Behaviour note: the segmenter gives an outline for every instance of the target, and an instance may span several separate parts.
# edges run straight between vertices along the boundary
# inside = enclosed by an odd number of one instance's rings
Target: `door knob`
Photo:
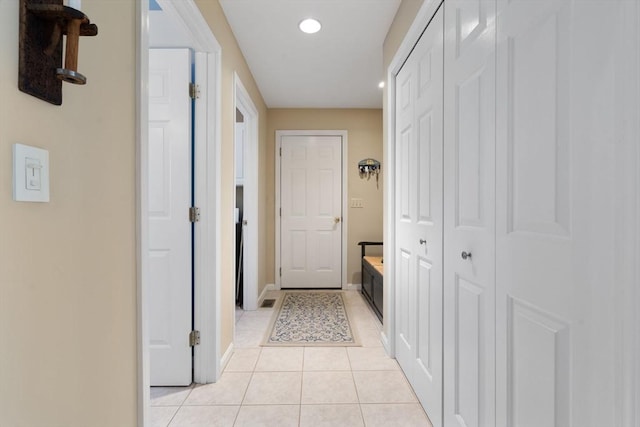
[[[461,254],[462,259],[465,260],[470,259],[472,258],[472,254],[469,252],[463,251]]]
[[[334,223],[337,224],[341,221],[341,217],[334,217]]]
[[[421,245],[425,244],[428,242],[424,239],[420,239],[419,242]]]

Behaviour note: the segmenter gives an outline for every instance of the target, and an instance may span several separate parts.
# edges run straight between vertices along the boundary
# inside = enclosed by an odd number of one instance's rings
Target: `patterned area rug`
[[[341,292],[319,292],[301,291],[299,292],[288,292],[283,296],[281,305],[274,315],[262,346],[356,346],[360,345],[352,327],[351,327]]]

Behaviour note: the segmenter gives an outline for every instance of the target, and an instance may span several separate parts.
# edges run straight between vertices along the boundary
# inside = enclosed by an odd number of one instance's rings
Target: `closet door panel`
[[[625,1],[498,0],[497,55],[497,300],[497,427],[525,426],[548,427],[618,425],[615,391],[617,311],[615,303],[618,283],[616,276],[616,199],[618,167],[613,154],[623,139],[615,119],[624,115],[624,104],[616,101],[615,92],[631,81],[623,65],[627,53],[621,48],[627,41],[623,30]]]
[[[443,171],[443,12],[440,8],[396,77],[396,204],[396,263],[395,268],[396,308],[396,356],[400,365],[422,404],[434,427],[442,427],[442,344],[443,312],[442,293]]]
[[[445,48],[444,187],[444,311],[445,315],[444,334],[444,411],[445,425],[459,427],[494,427],[495,423],[495,214],[495,0],[454,0],[445,2]]]
[[[498,412],[503,426],[528,426],[551,427],[569,426],[570,397],[569,392],[570,350],[571,251],[572,241],[569,205],[571,197],[568,182],[571,165],[568,130],[571,124],[568,90],[569,58],[570,3],[563,0],[540,2],[516,1],[499,1],[497,115],[498,135],[498,172],[497,318]]]

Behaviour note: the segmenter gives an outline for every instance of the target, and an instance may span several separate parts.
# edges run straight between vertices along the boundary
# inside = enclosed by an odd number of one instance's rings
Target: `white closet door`
[[[614,154],[620,132],[617,119],[623,112],[616,100],[616,91],[624,91],[625,74],[616,55],[625,40],[619,37],[624,20],[619,1],[517,1],[499,0],[497,32],[497,315],[497,427],[588,427],[620,425],[615,408],[615,336],[617,332],[615,298],[616,283],[615,262],[615,191],[616,162]]]
[[[191,141],[191,101],[188,95],[191,68],[190,51],[186,49],[150,49],[149,54],[149,149],[148,156],[149,184],[148,188],[149,210],[149,277],[150,383],[155,386],[189,385],[192,380],[192,349],[189,344],[189,334],[192,328],[192,253],[191,224],[188,217],[188,210],[191,204],[191,178],[192,164]]]
[[[445,142],[444,237],[444,422],[447,427],[495,427],[495,36],[495,0],[453,0],[445,2],[445,106],[444,129]]]
[[[570,76],[570,1],[557,0],[550,2],[500,2],[497,99],[498,155],[497,277],[498,411],[502,426],[543,427],[570,426],[571,324],[572,271],[571,170],[572,165],[568,84]]]
[[[442,206],[443,174],[443,138],[442,121],[443,99],[443,12],[440,8],[396,77],[396,275],[396,357],[435,427],[442,426],[442,252],[443,210]]]

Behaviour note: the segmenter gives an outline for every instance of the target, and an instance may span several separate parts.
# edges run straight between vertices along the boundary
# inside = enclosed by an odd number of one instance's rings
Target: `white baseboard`
[[[234,351],[234,347],[232,342],[222,356],[220,362],[220,371],[218,372],[222,373],[226,367],[232,356]]]
[[[356,284],[349,283],[344,286],[343,285],[343,290],[354,291],[352,290],[359,291],[361,288],[361,284],[355,283]]]
[[[384,331],[381,331],[380,334],[380,338],[383,346],[388,356],[393,357],[393,356],[391,353],[390,344],[388,339]]]
[[[258,304],[257,302],[258,309],[262,304],[263,300],[265,299],[267,291],[276,290],[275,285],[273,284],[266,284],[258,298]]]

